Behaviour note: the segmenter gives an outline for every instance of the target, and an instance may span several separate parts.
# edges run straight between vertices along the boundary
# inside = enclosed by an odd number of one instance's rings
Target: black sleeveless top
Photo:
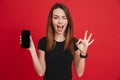
[[[45,55],[46,67],[46,71],[44,76],[44,80],[70,80],[72,79],[72,75],[71,68],[73,57],[72,52],[71,54],[70,50],[66,49],[68,50],[63,51],[64,47],[64,43],[66,42],[62,41],[64,42],[56,42],[56,45],[54,46],[54,50],[49,52],[46,51],[46,45],[47,47],[46,42],[46,37],[44,37],[40,39],[38,43],[38,49],[45,51]],[[75,47],[75,50],[77,50],[77,47]]]

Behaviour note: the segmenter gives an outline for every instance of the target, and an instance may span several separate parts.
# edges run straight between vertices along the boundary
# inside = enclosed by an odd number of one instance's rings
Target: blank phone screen
[[[24,48],[29,48],[30,46],[30,31],[28,30],[22,30],[22,42],[21,47]]]

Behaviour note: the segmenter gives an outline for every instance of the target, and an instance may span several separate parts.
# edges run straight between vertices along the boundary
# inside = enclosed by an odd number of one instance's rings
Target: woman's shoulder
[[[46,36],[45,36],[41,38],[40,37],[39,41],[46,41]]]
[[[43,37],[39,39],[38,44],[38,49],[44,50],[45,52],[46,48],[46,37]]]
[[[45,44],[47,40],[46,41],[46,36],[45,36],[41,38],[40,38],[38,42],[38,43],[43,44]]]

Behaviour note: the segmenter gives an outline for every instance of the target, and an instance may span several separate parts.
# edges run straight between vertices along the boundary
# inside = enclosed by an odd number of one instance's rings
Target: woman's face
[[[52,16],[52,22],[55,32],[55,34],[63,34],[63,36],[66,29],[68,22],[68,20],[65,13],[61,8],[58,8],[53,10],[53,16],[52,14],[53,18]]]

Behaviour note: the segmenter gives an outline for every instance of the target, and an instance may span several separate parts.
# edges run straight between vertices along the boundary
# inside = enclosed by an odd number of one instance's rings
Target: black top
[[[47,52],[46,49],[46,37],[44,37],[40,39],[38,43],[38,49],[40,49],[44,51],[45,51],[46,68],[46,71],[44,76],[44,80],[70,80],[72,79],[72,75],[71,68],[73,57],[72,52],[71,54],[70,50],[66,49],[68,50],[63,51],[64,47],[64,43],[65,43],[64,41],[60,42],[56,42],[56,46],[55,44],[53,51]],[[77,49],[75,46],[75,50]]]

